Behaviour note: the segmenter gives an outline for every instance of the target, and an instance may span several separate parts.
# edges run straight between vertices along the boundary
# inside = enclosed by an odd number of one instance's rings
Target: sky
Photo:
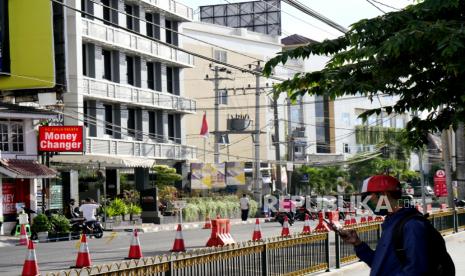
[[[300,2],[335,22],[343,26],[348,27],[352,24],[364,18],[372,18],[380,15],[383,13],[368,2],[370,1],[386,12],[395,11],[378,3],[383,3],[396,8],[401,8],[413,3],[413,0],[300,0]],[[342,33],[303,13],[282,2],[282,28],[283,36],[291,35],[296,33],[318,41],[339,37]],[[195,17],[198,21],[198,7],[205,5],[224,4],[242,2],[246,1],[228,0],[176,0],[194,9]]]

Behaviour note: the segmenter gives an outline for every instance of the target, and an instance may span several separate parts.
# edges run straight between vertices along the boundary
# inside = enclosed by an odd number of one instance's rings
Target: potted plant
[[[128,207],[128,212],[130,216],[130,220],[133,221],[138,220],[140,217],[141,212],[142,214],[142,208],[139,206],[135,204],[130,204]]]
[[[47,241],[48,237],[48,232],[49,232],[51,228],[51,224],[49,220],[45,214],[39,214],[33,219],[32,230],[35,234],[36,232],[38,237],[39,241]]]
[[[49,234],[49,238],[52,240],[54,238],[58,241],[69,240],[70,238],[70,234],[71,226],[69,221],[65,216],[57,214],[53,214],[50,220],[50,221],[52,225],[52,230]]]
[[[120,217],[124,220],[125,215],[128,213],[127,205],[124,202],[124,201],[118,198],[115,198],[110,204],[109,206],[114,209],[115,213],[115,216],[122,216]]]

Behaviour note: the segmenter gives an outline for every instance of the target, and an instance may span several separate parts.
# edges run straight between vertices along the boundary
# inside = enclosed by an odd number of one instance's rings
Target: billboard
[[[1,66],[2,70],[9,70],[8,74],[0,75],[0,90],[34,89],[35,88],[51,88],[55,87],[55,70],[54,51],[52,5],[52,1],[48,0],[16,0],[12,1],[0,0],[1,8],[1,12],[7,16],[1,16],[3,23],[1,27]]]
[[[226,188],[225,173],[225,163],[218,164],[202,163],[191,163],[191,189],[203,189],[222,188]]]
[[[39,126],[39,152],[82,152],[84,148],[83,143],[83,126]]]
[[[256,1],[226,4],[203,6],[200,7],[200,21],[208,23],[226,26],[234,28],[245,28],[251,31],[272,35],[281,35],[281,0],[262,0]]]
[[[246,184],[245,179],[245,166],[244,162],[227,162],[226,171],[226,182],[228,186],[239,185],[244,185]]]
[[[10,73],[9,46],[9,41],[8,14],[8,0],[0,0],[0,75]]]

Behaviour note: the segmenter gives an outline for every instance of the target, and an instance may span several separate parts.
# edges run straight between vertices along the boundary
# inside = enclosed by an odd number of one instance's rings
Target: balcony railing
[[[194,147],[178,144],[158,143],[135,141],[128,141],[115,139],[111,139],[88,137],[86,140],[86,154],[113,155],[135,157],[142,157],[160,159],[191,160],[197,159],[197,149]]]
[[[185,21],[192,21],[193,19],[193,9],[181,3],[177,2],[173,0],[141,0],[142,3],[145,3],[163,10],[172,14],[184,20]]]
[[[164,93],[151,90],[134,87],[133,86],[116,83],[104,80],[99,80],[85,77],[82,81],[82,91],[84,95],[88,95],[92,97],[127,103],[152,107],[160,109],[174,110],[180,112],[195,113],[196,109],[196,101],[178,96],[168,93]]]
[[[168,46],[153,41],[137,35],[97,22],[83,18],[82,20],[83,26],[82,33],[83,37],[94,41],[97,41],[112,47],[118,47],[129,52],[136,52],[136,53],[158,59],[162,61],[174,63],[179,66],[188,67],[193,67],[194,61],[193,56],[191,55]]]

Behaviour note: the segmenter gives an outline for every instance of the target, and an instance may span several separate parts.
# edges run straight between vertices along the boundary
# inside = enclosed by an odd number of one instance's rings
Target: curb
[[[146,224],[147,225],[139,225],[131,227],[119,228],[113,229],[109,231],[116,232],[132,232],[136,228],[139,232],[148,233],[152,233],[164,231],[175,231],[177,228],[177,224],[158,225],[154,224],[152,225]],[[194,223],[183,223],[182,227],[183,230],[192,229],[198,229],[203,227],[205,222],[198,222]],[[251,224],[255,224],[255,219],[248,219],[245,223],[239,220],[235,220],[231,221],[231,225]],[[264,223],[264,220],[260,219],[260,223]]]
[[[339,269],[332,268],[333,270],[329,272],[323,272],[316,274],[306,274],[308,275],[337,276],[342,276],[347,274],[348,273],[361,272],[365,271],[369,273],[370,269],[364,262],[357,262],[352,264],[346,265],[344,266]]]

